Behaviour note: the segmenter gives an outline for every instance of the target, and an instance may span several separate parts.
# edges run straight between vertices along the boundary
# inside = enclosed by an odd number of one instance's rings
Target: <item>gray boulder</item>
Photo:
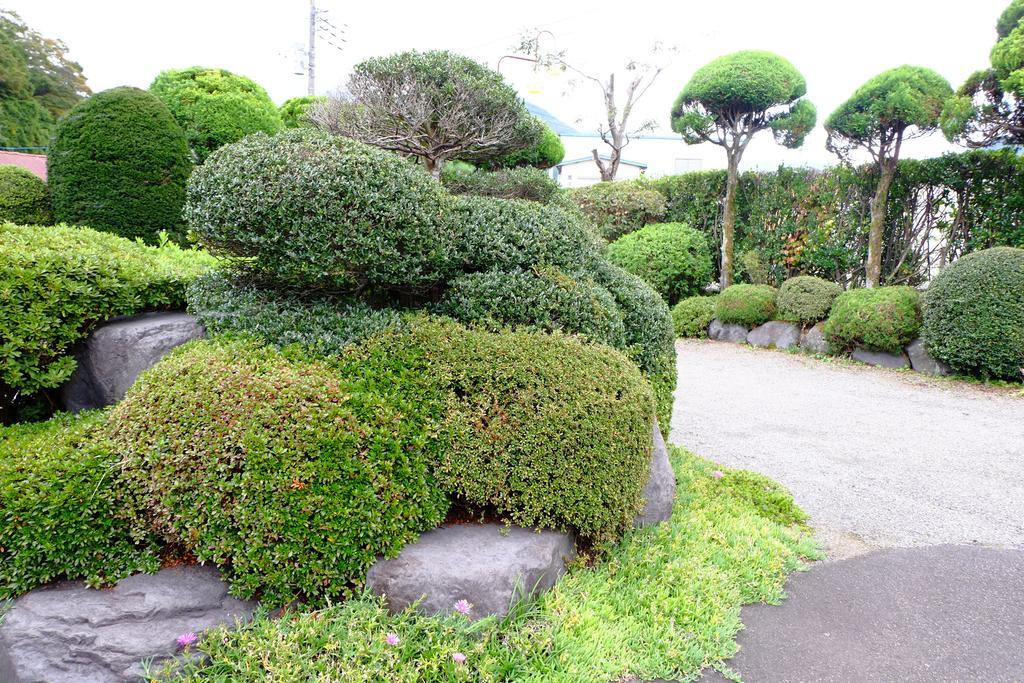
[[[154,575],[135,575],[119,582],[111,589],[98,590],[87,588],[80,582],[64,582],[32,591],[16,600],[0,627],[0,682],[9,683],[102,683],[138,680],[142,672],[141,662],[149,659],[156,667],[178,654],[177,636],[191,632],[197,633],[220,624],[234,624],[236,620],[249,620],[257,603],[238,600],[227,596],[227,585],[213,567],[176,567],[162,570]]]
[[[923,340],[919,338],[910,343],[905,350],[910,362],[912,369],[918,372],[931,375],[943,376],[951,374],[951,369],[944,363],[932,357],[925,347]]]
[[[391,610],[397,612],[423,597],[419,609],[427,614],[451,612],[457,600],[465,600],[472,604],[471,618],[478,619],[491,614],[506,615],[513,601],[526,595],[542,592],[550,588],[565,571],[565,561],[575,556],[575,542],[572,535],[553,531],[534,531],[514,526],[490,524],[464,524],[435,529],[421,535],[417,541],[406,546],[396,558],[377,561],[369,571],[365,584],[372,592],[385,595]]]
[[[828,344],[824,337],[823,331],[824,323],[819,323],[803,331],[801,335],[799,344],[803,349],[812,353],[816,353],[825,354],[829,352]]]
[[[74,412],[106,406],[119,401],[141,372],[151,367],[173,348],[192,340],[202,338],[205,333],[203,326],[193,317],[183,312],[156,312],[127,317],[115,318],[97,327],[75,351],[77,368],[61,390],[62,398],[65,408]]]
[[[782,321],[770,321],[755,328],[748,333],[747,342],[752,345],[759,347],[785,349],[795,346],[799,343],[801,334],[799,325]]]
[[[676,490],[676,481],[662,434],[656,419],[652,431],[652,448],[649,477],[643,492],[645,506],[642,512],[634,519],[634,526],[638,527],[656,524],[669,519],[672,513]]]
[[[709,327],[708,337],[713,340],[730,342],[735,343],[745,343],[747,339],[748,329],[741,325],[723,323],[717,319],[713,319]]]
[[[904,354],[894,354],[883,352],[872,351],[861,348],[857,348],[852,352],[851,357],[855,360],[870,365],[896,369],[910,368],[910,364],[907,358]]]

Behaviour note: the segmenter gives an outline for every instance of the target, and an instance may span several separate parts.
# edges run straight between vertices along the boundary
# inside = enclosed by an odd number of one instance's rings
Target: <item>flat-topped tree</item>
[[[845,161],[849,161],[851,153],[858,149],[868,152],[879,171],[879,179],[871,205],[871,217],[865,278],[867,288],[880,285],[883,241],[887,197],[895,175],[902,145],[905,140],[930,134],[938,127],[940,112],[953,93],[950,85],[941,75],[927,68],[904,65],[886,71],[874,77],[859,88],[829,116],[824,125],[828,134],[826,148]]]
[[[761,131],[771,129],[778,143],[790,148],[799,147],[816,122],[816,109],[810,101],[801,98],[806,94],[806,80],[789,61],[775,54],[761,51],[740,51],[714,60],[697,71],[677,98],[672,110],[672,127],[689,144],[708,142],[721,146],[726,150],[728,166],[721,249],[721,285],[723,289],[732,284],[733,250],[738,169],[743,153],[754,136]]]

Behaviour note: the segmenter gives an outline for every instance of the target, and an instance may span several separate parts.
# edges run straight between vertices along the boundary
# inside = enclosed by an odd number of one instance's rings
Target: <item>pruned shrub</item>
[[[1024,249],[1001,247],[972,253],[950,264],[931,282],[923,302],[923,336],[926,346],[933,356],[959,372],[987,377],[1017,380],[1024,379]]]
[[[449,191],[455,194],[529,200],[548,204],[559,191],[559,186],[545,171],[530,167],[502,169],[491,171],[482,170],[460,162],[451,162],[446,164],[441,175],[441,181]]]
[[[215,151],[191,176],[185,213],[189,223],[202,243],[215,253],[251,261],[249,267],[284,285],[299,287],[322,287],[339,291],[390,290],[417,292],[426,290],[443,280],[451,267],[454,239],[447,215],[451,200],[442,187],[423,171],[398,156],[355,141],[311,130],[293,129],[271,136],[256,134]]]
[[[682,298],[700,293],[710,280],[712,271],[711,252],[706,237],[701,233],[681,223],[662,223],[649,225],[623,236],[609,245],[607,253],[611,262],[638,276],[649,284],[672,306]]]
[[[671,312],[676,336],[686,338],[707,338],[709,325],[715,317],[715,297],[707,296],[692,296],[682,300],[673,307]]]
[[[308,110],[315,104],[325,101],[326,97],[320,96],[307,95],[294,97],[289,99],[282,104],[279,109],[279,114],[284,128],[291,128],[310,127],[313,125],[308,116]]]
[[[777,290],[769,285],[737,284],[726,288],[715,299],[715,317],[724,323],[744,325],[750,327],[759,325],[772,319],[775,315]]]
[[[48,178],[55,219],[60,222],[82,225],[131,238],[140,238],[156,244],[160,230],[175,233],[181,229],[185,186],[191,170],[188,147],[183,133],[164,104],[150,93],[132,87],[119,87],[96,94],[75,106],[58,124],[54,140],[48,151]]]
[[[798,276],[785,280],[778,290],[777,301],[778,319],[808,325],[821,321],[827,318],[834,301],[843,291],[838,284],[813,276]]]
[[[635,182],[621,181],[619,182],[603,182],[581,188],[572,189],[567,194],[587,217],[594,222],[603,237],[610,241],[616,240],[623,235],[637,230],[647,224],[661,221],[665,214],[665,199],[659,192],[641,186]]]
[[[0,222],[9,222],[26,225],[50,225],[52,221],[49,192],[45,182],[27,169],[11,165],[0,166]]]
[[[498,168],[531,167],[539,169],[549,169],[563,161],[565,154],[565,149],[560,137],[554,130],[538,117],[534,116],[533,122],[537,131],[537,141],[529,146],[504,155],[495,159],[484,160],[481,165],[486,168]]]
[[[664,300],[644,281],[621,268],[609,263],[599,263],[596,272],[596,281],[611,293],[622,313],[625,329],[626,353],[646,372],[656,372],[667,364],[666,357],[674,358],[674,333],[670,311]]]
[[[59,579],[84,580],[91,586],[111,583],[138,571],[156,571],[159,565],[152,539],[133,540],[129,524],[120,515],[115,457],[107,446],[95,438],[102,413],[81,413],[76,416],[62,414],[46,422],[0,427],[0,601],[13,598],[34,588]]]
[[[824,336],[832,351],[836,353],[848,352],[857,347],[863,347],[870,350],[897,353],[917,337],[921,326],[920,294],[912,288],[905,286],[870,288],[845,291],[837,297],[823,329]]]

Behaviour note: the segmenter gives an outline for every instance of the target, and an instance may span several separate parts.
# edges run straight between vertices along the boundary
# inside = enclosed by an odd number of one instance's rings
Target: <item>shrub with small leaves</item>
[[[616,240],[623,235],[639,229],[647,224],[659,222],[665,216],[666,206],[664,196],[655,190],[646,188],[632,181],[602,182],[590,186],[569,190],[568,195],[588,218],[594,222],[603,237],[610,241]]]
[[[828,315],[834,301],[843,291],[838,284],[813,276],[798,276],[786,280],[779,288],[777,297],[778,319],[808,325],[824,320]]]
[[[454,194],[529,200],[544,203],[550,202],[559,191],[558,185],[545,171],[530,167],[502,169],[491,171],[483,170],[461,162],[451,162],[445,165],[440,178],[447,189]]]
[[[52,218],[49,193],[45,182],[27,169],[11,165],[0,166],[0,222],[9,222],[26,225],[52,225]]]
[[[715,297],[709,296],[693,296],[682,300],[672,308],[672,316],[676,336],[686,338],[706,338],[710,324],[715,317]]]
[[[703,234],[682,223],[662,223],[649,225],[623,236],[608,246],[608,259],[615,264],[638,276],[654,288],[671,305],[686,297],[700,293],[710,280],[712,270],[711,251],[706,238]]]
[[[310,107],[315,104],[325,101],[326,97],[320,96],[305,95],[291,98],[283,103],[279,109],[279,113],[282,123],[285,128],[292,128],[309,127],[313,125],[309,120],[307,115]]]
[[[767,285],[737,284],[726,288],[715,299],[715,317],[724,323],[751,326],[757,326],[770,320],[775,316],[777,289]]]
[[[857,347],[863,347],[870,350],[897,353],[917,337],[921,327],[921,309],[919,292],[910,287],[902,286],[856,289],[844,292],[837,297],[823,329],[825,338],[834,353],[846,353]]]

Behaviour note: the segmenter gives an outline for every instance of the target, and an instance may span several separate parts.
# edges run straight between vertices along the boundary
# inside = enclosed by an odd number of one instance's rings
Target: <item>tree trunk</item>
[[[733,260],[736,196],[738,185],[738,166],[739,160],[738,155],[730,152],[728,156],[728,162],[727,179],[723,220],[721,255],[721,290],[733,284]]]
[[[440,180],[441,171],[443,166],[443,161],[439,159],[434,159],[427,157],[423,157],[423,163],[425,168],[435,179]]]
[[[879,182],[875,194],[870,203],[871,219],[868,240],[868,253],[866,267],[866,288],[879,287],[881,279],[882,253],[886,214],[887,197],[895,175],[896,167],[895,161],[885,160],[881,165]]]

